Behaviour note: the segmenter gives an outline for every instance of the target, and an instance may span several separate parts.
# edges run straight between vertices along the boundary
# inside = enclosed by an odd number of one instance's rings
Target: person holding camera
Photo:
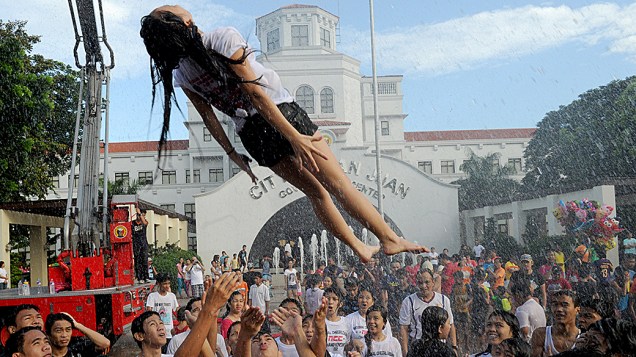
[[[191,261],[193,262],[185,269],[190,273],[191,280],[192,298],[202,297],[204,289],[204,274],[205,268],[195,255],[193,256]]]
[[[135,218],[131,225],[133,246],[134,264],[135,276],[138,282],[142,284],[149,280],[148,253],[148,245],[146,231],[148,223],[145,217],[145,210],[141,211],[137,206],[136,211]]]

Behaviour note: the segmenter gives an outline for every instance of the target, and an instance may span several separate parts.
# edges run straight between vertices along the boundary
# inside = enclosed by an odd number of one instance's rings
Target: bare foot
[[[383,251],[386,255],[392,255],[403,252],[420,253],[424,253],[429,252],[429,249],[424,246],[419,245],[403,238],[399,238],[396,240],[389,241],[382,245]]]
[[[381,247],[379,246],[369,246],[362,244],[360,248],[356,250],[356,253],[359,257],[362,262],[365,263],[369,262],[372,258],[373,256],[379,252]]]

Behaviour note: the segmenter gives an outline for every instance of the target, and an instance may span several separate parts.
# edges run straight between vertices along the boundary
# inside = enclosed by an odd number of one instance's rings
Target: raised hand
[[[323,297],[322,300],[321,304],[318,309],[314,312],[313,319],[314,328],[317,330],[324,329],[326,325],[326,320],[327,302],[327,298]]]
[[[206,305],[211,307],[213,311],[219,311],[226,303],[233,291],[237,289],[239,285],[239,278],[238,273],[228,273],[224,274],[212,284],[203,297]]]
[[[297,312],[289,310],[283,307],[275,309],[271,316],[271,320],[277,325],[281,328],[282,334],[290,336],[296,335],[300,330],[302,333],[302,317]]]
[[[240,322],[241,326],[240,334],[245,334],[251,337],[256,335],[260,330],[262,325],[265,320],[265,316],[263,315],[258,307],[250,307],[245,310],[241,316]]]

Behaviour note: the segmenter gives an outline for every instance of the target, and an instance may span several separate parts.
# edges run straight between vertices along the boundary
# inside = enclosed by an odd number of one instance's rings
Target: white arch
[[[244,172],[238,174],[216,190],[195,196],[198,248],[198,252],[205,261],[210,261],[214,254],[219,254],[223,250],[230,252],[238,252],[244,243],[250,248],[260,230],[273,215],[288,204],[304,196],[304,194],[266,168],[258,167],[253,169],[260,181],[255,187]],[[384,205],[384,210],[409,240],[439,248],[447,247],[452,251],[458,250],[460,245],[459,231],[458,186],[443,183],[434,179],[405,162],[389,157],[382,157]],[[371,155],[363,155],[358,150],[343,150],[340,156],[341,165],[355,186],[375,204],[376,183],[374,179],[375,157]]]

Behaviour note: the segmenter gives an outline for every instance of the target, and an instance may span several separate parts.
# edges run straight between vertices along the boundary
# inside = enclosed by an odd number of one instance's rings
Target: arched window
[[[321,109],[321,113],[334,113],[333,92],[334,91],[330,88],[323,88],[320,93]]]
[[[296,100],[300,107],[304,109],[308,114],[314,114],[314,91],[311,87],[307,85],[303,85],[297,89],[296,94]]]

